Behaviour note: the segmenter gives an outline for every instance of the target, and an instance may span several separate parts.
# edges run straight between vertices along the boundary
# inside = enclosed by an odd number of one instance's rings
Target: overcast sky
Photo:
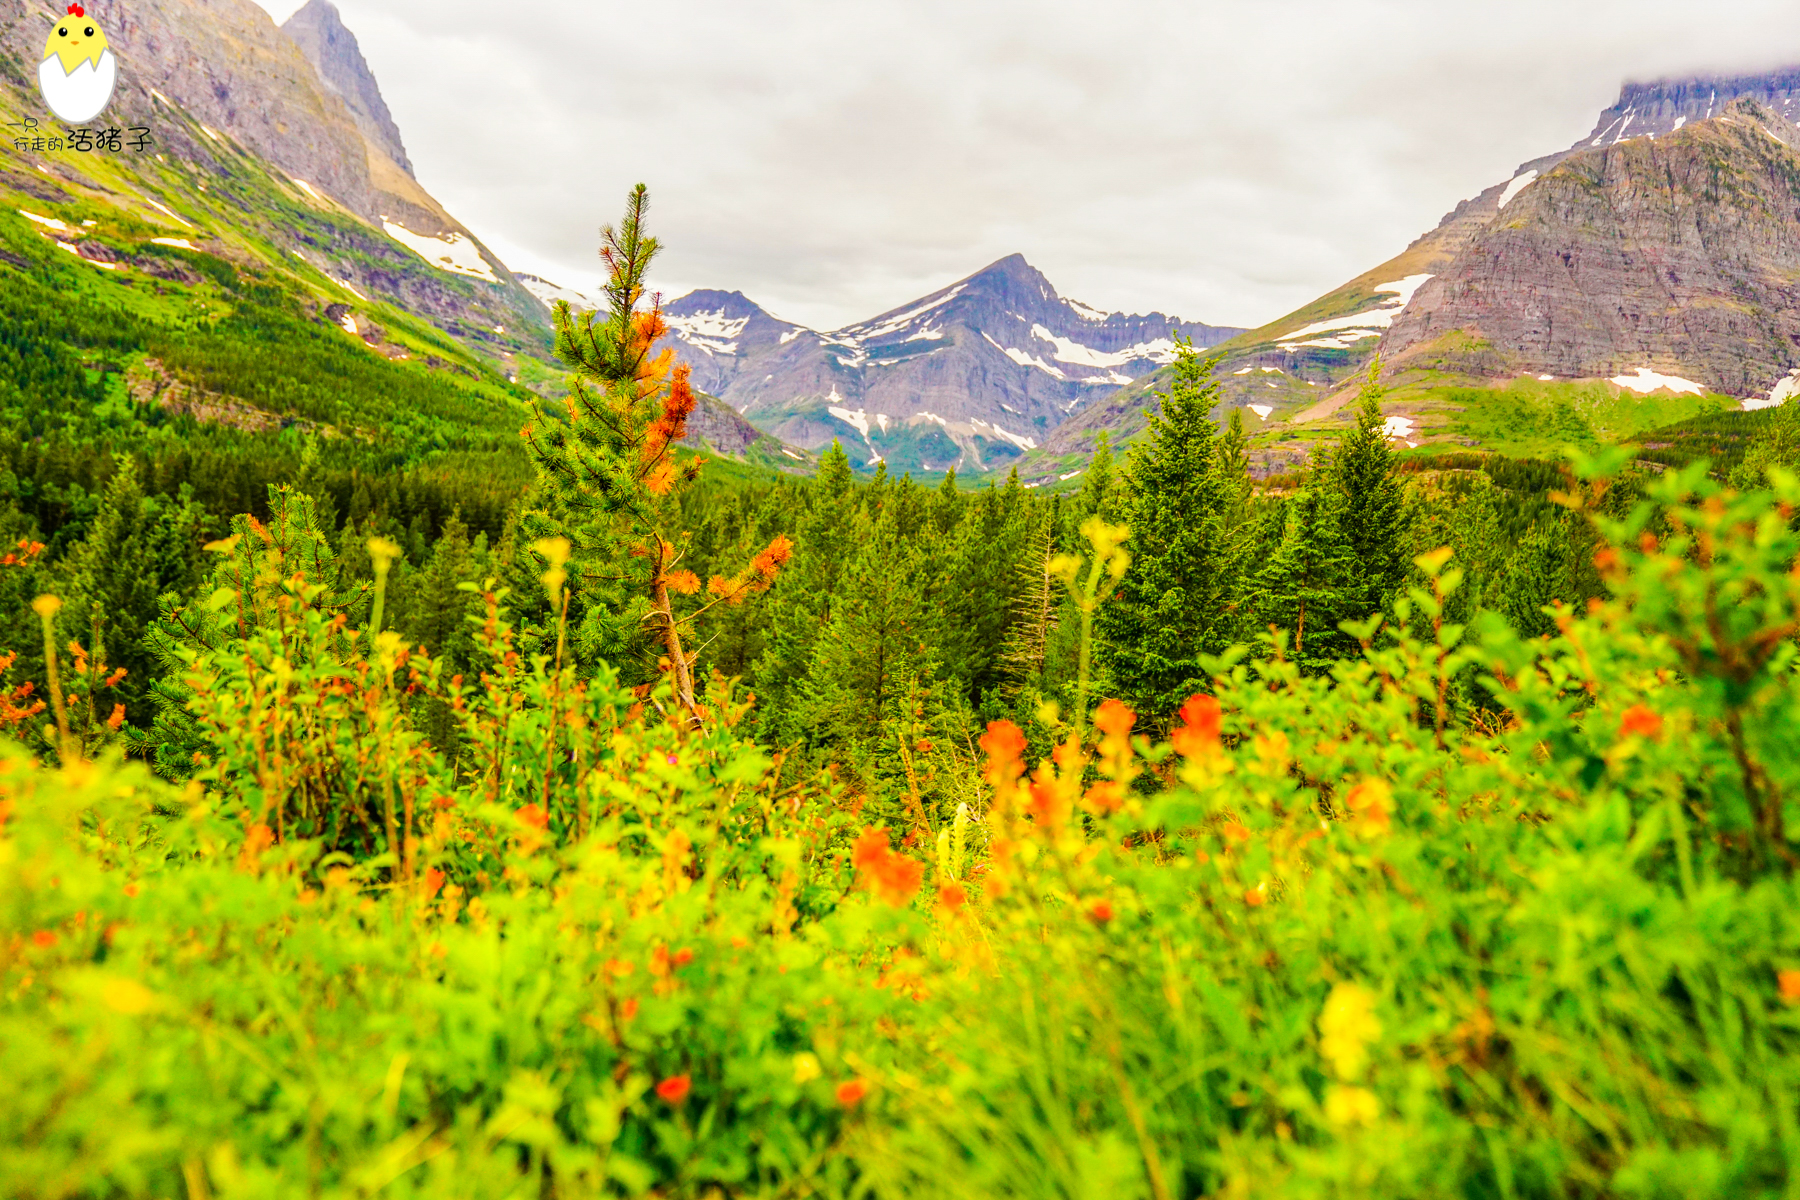
[[[1587,132],[1624,80],[1800,62],[1800,10],[1789,0],[1031,0],[589,0],[540,6],[479,0],[337,0],[383,87],[421,182],[512,267],[586,290],[598,281],[597,234],[638,180],[651,186],[655,231],[666,245],[654,281],[670,297],[700,286],[742,291],[782,318],[833,329],[932,291],[1009,253],[1022,252],[1064,295],[1101,307],[1252,327],[1275,318],[1394,255],[1464,199]],[[299,4],[261,0],[279,21]]]

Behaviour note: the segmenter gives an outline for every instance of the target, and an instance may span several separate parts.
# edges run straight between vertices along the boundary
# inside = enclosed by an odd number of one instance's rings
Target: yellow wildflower
[[[1369,1062],[1369,1045],[1381,1036],[1382,1026],[1374,1012],[1376,997],[1370,990],[1356,983],[1339,983],[1333,988],[1319,1020],[1321,1052],[1341,1079],[1354,1080],[1361,1077]]]

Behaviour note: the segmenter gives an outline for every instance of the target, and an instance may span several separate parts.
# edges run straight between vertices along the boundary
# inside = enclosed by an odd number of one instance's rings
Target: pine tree
[[[1500,610],[1515,630],[1523,637],[1544,637],[1555,632],[1554,622],[1545,610],[1557,600],[1567,600],[1563,554],[1565,534],[1560,518],[1535,523],[1506,564],[1500,588]]]
[[[769,604],[767,646],[752,670],[751,680],[759,702],[759,721],[764,737],[784,745],[803,735],[796,722],[800,688],[814,658],[818,643],[839,608],[841,578],[861,535],[872,523],[857,507],[854,480],[847,455],[836,440],[821,458],[818,474],[806,489],[806,508],[795,530],[794,564]]]
[[[1264,630],[1272,626],[1287,633],[1287,656],[1309,673],[1324,673],[1334,661],[1349,655],[1356,648],[1338,627],[1339,623],[1356,615],[1350,608],[1357,591],[1353,584],[1354,554],[1342,534],[1339,515],[1331,510],[1329,497],[1309,488],[1287,502],[1285,534],[1273,556],[1255,578],[1255,613]]]
[[[1208,674],[1201,658],[1226,650],[1235,630],[1238,580],[1226,517],[1231,497],[1218,462],[1218,435],[1210,414],[1220,399],[1212,368],[1185,339],[1180,342],[1172,383],[1158,410],[1149,413],[1149,430],[1131,452],[1124,515],[1131,531],[1127,547],[1133,562],[1112,602],[1102,607],[1098,621],[1099,659],[1118,695],[1152,723],[1165,723],[1191,694],[1203,688]]]
[[[965,505],[965,500],[958,488],[955,467],[949,467],[935,494],[934,515],[940,534],[946,534],[957,525],[961,518]]]
[[[1227,427],[1220,443],[1220,469],[1230,496],[1229,519],[1233,525],[1241,524],[1247,516],[1253,489],[1249,473],[1250,465],[1247,436],[1243,422],[1242,409],[1234,408],[1231,412]]]
[[[174,500],[145,496],[135,459],[120,454],[98,509],[82,541],[71,548],[60,565],[57,587],[65,602],[58,625],[64,638],[80,643],[94,658],[128,670],[117,697],[127,702],[133,719],[139,718],[136,702],[144,696],[157,662],[145,646],[146,633],[159,614],[159,603],[166,593],[188,593],[198,580],[204,513],[184,495]]]
[[[863,529],[859,545],[837,584],[837,602],[829,623],[817,640],[803,691],[798,723],[815,745],[862,741],[876,736],[891,704],[930,672],[925,646],[925,624],[921,588],[922,564],[915,550],[902,539],[891,512]]]
[[[1027,535],[1016,568],[1018,579],[1012,616],[1001,661],[1007,677],[1008,692],[1015,695],[1026,688],[1040,692],[1045,689],[1047,661],[1066,594],[1051,566],[1057,550],[1052,535],[1053,521],[1047,517],[1034,523]]]
[[[680,513],[671,496],[698,478],[703,459],[680,460],[675,452],[696,402],[686,365],[675,365],[673,349],[653,349],[669,329],[657,304],[641,309],[648,269],[660,246],[646,231],[647,191],[641,184],[631,192],[621,225],[603,230],[602,256],[609,269],[605,311],[575,313],[565,301],[557,302],[555,353],[575,373],[565,410],[556,413],[535,401],[525,437],[547,508],[539,532],[568,534],[574,545],[573,579],[597,595],[588,608],[584,643],[621,642],[641,625],[654,632],[675,701],[688,720],[700,720],[692,624],[711,605],[737,602],[769,588],[790,554],[791,542],[780,536],[733,577],[715,575],[707,588],[714,598],[697,609],[682,600],[702,588],[698,575],[683,565],[687,546],[670,521]]]
[[[1354,556],[1357,589],[1352,616],[1358,618],[1382,610],[1406,582],[1407,572],[1404,491],[1394,471],[1394,459],[1381,410],[1380,359],[1376,359],[1371,365],[1359,399],[1356,423],[1330,460],[1328,476],[1346,540]]]

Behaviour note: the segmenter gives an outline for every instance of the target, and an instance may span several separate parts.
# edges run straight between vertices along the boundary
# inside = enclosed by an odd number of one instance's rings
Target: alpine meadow
[[[507,269],[422,190],[360,52],[325,0],[280,26],[232,0],[233,44],[287,111],[326,114],[304,147],[180,73],[117,103],[153,105],[166,153],[0,171],[0,1195],[28,1200],[372,1198],[967,1200],[1793,1200],[1800,1191],[1800,388],[1800,73],[1629,87],[1602,132],[1465,204],[1401,256],[1275,324],[1249,330],[1087,309],[1015,256],[885,317],[825,334],[777,321],[737,292],[661,299],[651,194],[639,184],[599,240],[606,278],[592,298]],[[101,9],[118,51],[199,34],[192,0],[152,0],[137,26]],[[23,120],[42,32],[7,33],[0,110]],[[335,137],[371,164],[331,178]],[[1644,248],[1673,212],[1697,231]]]

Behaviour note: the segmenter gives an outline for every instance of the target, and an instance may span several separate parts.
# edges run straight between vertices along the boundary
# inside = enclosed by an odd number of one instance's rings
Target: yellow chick
[[[91,121],[107,108],[118,77],[116,60],[98,23],[77,3],[71,3],[65,17],[54,26],[47,41],[45,56],[39,67],[40,90],[48,107],[60,119],[75,126]]]

